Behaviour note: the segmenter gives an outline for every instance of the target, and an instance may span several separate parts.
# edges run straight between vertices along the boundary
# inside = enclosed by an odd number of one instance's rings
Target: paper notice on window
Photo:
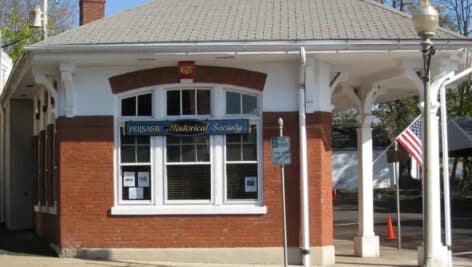
[[[130,188],[129,189],[129,199],[132,200],[137,200],[144,199],[144,192],[143,188],[139,187],[132,187]]]
[[[141,187],[149,187],[150,185],[150,176],[149,172],[138,172],[138,186]]]
[[[135,185],[135,172],[124,172],[123,185],[125,187],[134,187]]]
[[[249,192],[247,193],[253,192],[257,192],[257,177],[249,176],[251,177],[245,177],[245,192]]]

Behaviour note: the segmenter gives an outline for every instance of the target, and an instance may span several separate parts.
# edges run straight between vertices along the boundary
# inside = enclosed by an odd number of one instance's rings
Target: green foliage
[[[41,39],[41,34],[39,29],[30,28],[29,13],[34,7],[41,4],[41,0],[0,0],[0,30],[2,37],[1,44],[10,55],[15,63],[23,52],[23,46],[37,42]],[[75,10],[73,7],[77,3],[73,0],[63,0],[57,1],[49,0],[48,18],[48,27],[49,35],[51,36],[64,31],[72,26],[75,18]]]
[[[448,90],[448,96],[447,94],[448,102],[448,117],[472,117],[472,95],[471,90],[472,82],[469,78],[458,85],[456,89]]]
[[[394,141],[397,136],[404,130],[408,127],[411,122],[421,113],[418,107],[418,97],[410,97],[406,98],[376,105],[372,113],[377,117],[376,126],[384,129],[387,134],[387,136],[390,141]]]
[[[15,62],[17,61],[23,52],[23,46],[34,43],[40,40],[40,35],[37,29],[29,27],[29,21],[26,19],[21,17],[17,12],[13,11],[11,15],[8,17],[9,21],[9,27],[5,26],[0,27],[2,35],[2,46],[5,46],[5,50]]]

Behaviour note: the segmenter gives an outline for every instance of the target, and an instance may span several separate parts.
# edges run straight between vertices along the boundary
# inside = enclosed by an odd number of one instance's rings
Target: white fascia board
[[[274,52],[279,51],[299,51],[300,47],[305,47],[307,51],[344,50],[363,50],[367,49],[374,50],[393,50],[416,49],[420,46],[420,40],[311,40],[307,41],[269,41],[247,42],[193,42],[187,43],[183,42],[157,43],[116,44],[90,44],[68,45],[52,45],[44,46],[34,45],[25,47],[25,51],[40,52],[70,52],[74,51],[86,52],[121,51],[158,52],[166,52],[171,53],[178,52],[182,53],[199,52],[207,52],[211,51],[218,52],[238,52],[247,51],[252,52],[261,51],[270,51]],[[469,46],[472,42],[469,40],[433,40],[434,44],[437,49],[457,49]]]
[[[23,54],[16,64],[14,65],[12,70],[11,71],[7,81],[1,94],[0,95],[0,103],[1,105],[5,104],[8,100],[14,93],[16,89],[22,80],[26,72],[31,66],[30,62],[30,58],[27,54]]]

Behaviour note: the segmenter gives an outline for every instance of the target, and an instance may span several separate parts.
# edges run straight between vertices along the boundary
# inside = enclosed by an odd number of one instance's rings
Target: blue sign
[[[133,136],[163,136],[167,135],[182,136],[213,135],[238,134],[245,134],[249,132],[248,119],[229,119],[227,120],[187,120],[165,121],[130,121],[126,122],[126,135]]]

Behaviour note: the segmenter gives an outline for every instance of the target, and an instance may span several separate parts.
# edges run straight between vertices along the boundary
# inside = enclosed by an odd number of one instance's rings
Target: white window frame
[[[164,181],[164,204],[168,205],[189,204],[206,204],[208,205],[214,202],[214,186],[213,180],[214,174],[212,169],[213,155],[211,147],[212,147],[211,142],[211,135],[208,139],[209,147],[209,161],[205,162],[200,161],[190,162],[167,162],[167,140],[165,137],[164,156],[164,177],[163,175]],[[168,195],[168,191],[167,166],[184,166],[187,165],[208,165],[210,168],[210,200],[169,200]]]
[[[190,215],[259,214],[267,214],[267,209],[263,201],[262,145],[263,145],[261,108],[262,104],[260,92],[245,88],[233,87],[211,84],[177,84],[165,86],[147,87],[120,94],[115,96],[114,157],[114,201],[114,205],[111,209],[111,215]],[[152,136],[150,141],[151,183],[151,201],[142,202],[135,200],[122,201],[122,186],[120,156],[120,128],[125,121],[137,119],[141,121],[148,120],[163,120],[194,119],[198,120],[213,119],[233,119],[237,117],[248,119],[257,125],[257,132],[258,196],[258,200],[227,201],[226,196],[226,141],[224,135],[209,135],[210,157],[210,162],[197,162],[193,164],[209,164],[211,176],[211,200],[167,200],[167,165],[166,136]],[[199,90],[210,90],[211,107],[209,115],[183,115],[179,116],[173,115],[167,116],[167,91],[184,90],[190,89]],[[244,116],[236,114],[230,116],[226,115],[226,90],[257,96],[258,115]],[[121,100],[129,97],[143,95],[152,92],[152,116],[148,117],[140,116],[121,116]],[[169,165],[180,165],[180,163],[172,163]],[[182,104],[180,108],[182,115]],[[138,162],[139,166],[144,165]],[[189,163],[181,162],[185,165]]]
[[[155,201],[155,186],[153,176],[154,176],[153,161],[153,138],[150,138],[150,143],[149,148],[150,158],[149,162],[145,162],[123,163],[121,160],[121,135],[120,131],[122,126],[126,121],[135,120],[145,121],[146,120],[153,121],[154,113],[154,90],[150,89],[145,89],[137,92],[127,93],[119,96],[118,101],[118,114],[117,118],[118,126],[115,135],[115,143],[118,143],[118,153],[116,153],[117,163],[117,169],[115,172],[117,183],[117,192],[118,194],[117,199],[119,205],[152,205]],[[150,170],[150,180],[151,200],[123,200],[123,185],[122,172],[121,170],[123,166],[149,166]],[[151,94],[152,104],[151,116],[138,116],[138,96]],[[135,116],[122,116],[122,100],[132,97],[136,98],[135,112]]]
[[[236,118],[243,118],[248,119],[250,123],[249,128],[252,125],[256,125],[257,137],[257,161],[227,161],[227,156],[226,135],[224,139],[224,158],[223,162],[224,166],[224,203],[226,204],[233,205],[249,203],[254,203],[259,205],[263,205],[263,164],[259,164],[257,163],[263,161],[263,142],[262,109],[262,94],[246,89],[240,89],[229,87],[225,87],[224,90],[224,108],[223,108],[226,119]],[[250,199],[246,200],[242,199],[238,200],[234,199],[228,199],[227,188],[227,163],[243,164],[247,163],[251,164],[256,163],[258,168],[257,179],[258,180],[257,187],[258,196],[257,200]],[[226,97],[226,92],[236,93],[240,93],[240,114],[227,114]],[[243,114],[243,96],[244,94],[257,97],[257,114]]]

